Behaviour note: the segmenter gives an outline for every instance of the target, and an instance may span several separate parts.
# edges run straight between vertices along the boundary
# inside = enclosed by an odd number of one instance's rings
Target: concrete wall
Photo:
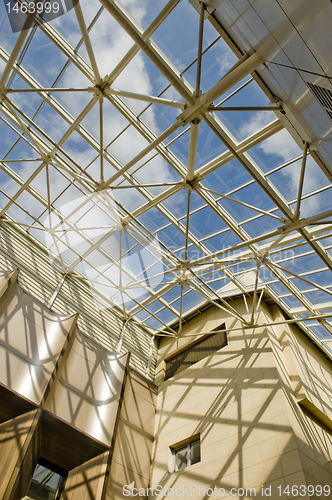
[[[332,441],[332,365],[312,343],[293,325],[274,326],[270,337],[276,363],[279,373],[280,379],[284,385],[284,390],[288,413],[293,430],[299,455],[300,463],[307,484],[330,484],[332,489],[331,477]],[[278,306],[272,306],[271,312],[274,322],[280,322],[285,318]]]
[[[131,484],[138,488],[142,488],[146,489],[149,485],[150,477],[151,460],[153,443],[157,393],[157,387],[149,381],[137,373],[130,371],[124,394],[115,444],[110,470],[110,479],[107,486],[106,500],[115,500],[125,498],[123,494],[123,487]]]

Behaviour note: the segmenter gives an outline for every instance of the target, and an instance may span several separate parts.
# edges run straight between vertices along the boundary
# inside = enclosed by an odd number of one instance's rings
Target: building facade
[[[161,338],[155,384],[129,367],[129,353],[110,352],[82,333],[77,326],[77,315],[65,316],[55,313],[22,290],[18,282],[18,271],[4,272],[1,277],[1,458],[1,498],[11,500],[25,498],[52,498],[73,499],[117,499],[136,496],[147,498],[189,495],[194,498],[231,496],[235,498],[317,498],[328,497],[332,484],[332,416],[331,359],[286,318],[280,307],[261,299],[254,324],[262,325],[253,329],[249,325],[253,297],[233,297],[227,302],[232,311],[221,306],[210,306],[186,322],[177,338]],[[41,466],[59,479],[56,487],[38,492],[38,472]],[[248,318],[248,327],[243,327],[236,315]]]

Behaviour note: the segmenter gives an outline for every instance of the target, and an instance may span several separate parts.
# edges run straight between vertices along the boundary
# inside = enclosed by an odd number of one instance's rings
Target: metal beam
[[[147,56],[161,72],[182,97],[184,99],[190,104],[194,103],[193,99],[188,92],[186,85],[182,82],[179,73],[175,76],[176,71],[175,68],[171,68],[171,65],[166,63],[166,58],[162,55],[155,44],[150,40],[148,44],[144,36],[143,39],[144,32],[127,17],[125,12],[121,9],[120,5],[110,0],[100,0],[100,2],[124,30],[125,30],[135,43]]]
[[[215,106],[210,106],[207,110],[212,112],[219,111],[283,111],[283,108],[279,106],[252,106],[254,107],[246,106],[242,107],[238,106],[219,106],[213,107]]]
[[[144,41],[148,40],[172,11],[181,0],[169,0],[165,6],[151,23],[148,27],[141,35],[142,40]],[[108,81],[111,86],[114,81],[130,62],[140,50],[139,46],[135,44],[127,53],[121,60],[108,76]]]
[[[227,200],[235,203],[239,205],[257,212],[263,215],[265,215],[275,219],[283,223],[286,223],[286,219],[275,215],[271,213],[258,208],[244,202],[242,202],[231,197],[226,195],[224,195],[213,190],[209,189],[204,186],[199,185],[199,190],[204,190],[208,192],[216,195],[222,199],[226,199]]]
[[[298,220],[300,213],[300,207],[302,195],[304,180],[306,161],[309,144],[306,141],[304,144],[303,156],[300,175],[299,184],[298,194],[297,199],[296,209],[294,214],[294,218]]]
[[[60,280],[58,285],[55,290],[48,303],[47,306],[50,309],[52,309],[54,303],[64,283],[67,276],[67,274],[64,274]]]
[[[187,176],[186,178],[189,182],[193,180],[195,167],[197,149],[199,132],[200,121],[195,120],[190,123],[190,135],[189,140],[188,157]]]
[[[250,246],[261,241],[283,234],[286,234],[292,231],[298,230],[308,225],[312,222],[332,216],[332,209],[323,213],[313,216],[309,218],[304,218],[294,222],[285,224],[277,229],[243,242],[232,246],[226,249],[221,250],[213,253],[208,256],[197,259],[191,262],[191,266],[196,266],[230,252],[234,252],[237,250],[247,246]]]
[[[275,267],[279,269],[285,273],[290,275],[320,290],[330,295],[332,295],[332,291],[309,280],[305,278],[301,275],[294,272],[276,263],[271,260],[270,263]]]
[[[34,21],[36,16],[35,12],[28,14],[26,18],[22,28],[15,43],[8,61],[2,73],[0,80],[0,96],[8,78],[15,64],[17,58],[31,27]],[[34,4],[35,6],[39,0],[34,0]]]
[[[126,172],[140,160],[145,157],[148,153],[158,146],[161,143],[169,136],[177,130],[181,125],[181,123],[174,123],[165,131],[151,143],[139,153],[131,160],[106,181],[105,182],[101,182],[97,188],[97,190],[103,190],[107,188],[117,179]]]
[[[252,304],[252,311],[251,316],[249,322],[249,324],[254,324],[255,320],[256,309],[257,299],[257,293],[259,278],[259,271],[261,263],[261,259],[259,258],[257,259],[256,270],[255,283],[254,288],[254,292]]]
[[[208,91],[195,99],[195,103],[189,106],[176,118],[183,123],[183,125],[188,123],[194,119],[199,117],[203,112],[207,112],[211,104],[222,95],[225,93],[240,81],[246,76],[254,71],[257,67],[261,65],[263,61],[262,57],[256,52],[244,60],[241,64],[237,64]]]
[[[20,127],[23,132],[29,137],[35,148],[40,154],[42,159],[45,155],[45,152],[34,138],[33,135],[29,129],[26,125],[21,119],[16,112],[16,111],[10,100],[6,97],[3,100],[9,110],[14,116]]]
[[[100,85],[102,82],[98,67],[92,47],[88,31],[87,30],[83,14],[79,2],[76,2],[74,5],[76,15],[82,35],[87,52],[94,74],[96,85]]]
[[[201,0],[200,9],[199,31],[198,40],[198,48],[197,63],[196,80],[195,97],[197,98],[200,94],[201,71],[202,54],[203,40],[204,18],[205,10],[205,6],[203,2]]]
[[[7,204],[5,206],[0,212],[0,217],[4,215],[21,194],[28,188],[33,180],[34,180],[44,167],[46,165],[43,163],[41,163],[22,186],[19,189],[11,198]]]
[[[43,87],[42,87],[37,88],[14,89],[10,88],[5,91],[6,94],[14,93],[18,93],[45,92],[49,93],[58,92],[85,92],[92,91],[90,90],[95,88],[91,87],[85,87],[69,88],[71,87],[66,88],[52,87],[47,88]]]
[[[127,91],[119,90],[106,86],[103,90],[104,95],[114,95],[118,96],[150,103],[153,103],[165,106],[183,110],[185,106],[185,103],[164,98],[156,97]]]
[[[239,155],[244,153],[253,147],[267,139],[283,129],[283,126],[279,120],[276,120],[264,127],[260,130],[241,142],[237,145],[234,145],[234,149]],[[206,176],[208,175],[221,166],[231,161],[234,157],[231,151],[228,150],[223,153],[209,162],[204,165],[197,170],[197,175],[202,176]]]
[[[220,332],[227,331],[225,332],[235,331],[239,331],[251,329],[253,330],[259,328],[268,328],[272,326],[277,326],[298,323],[315,320],[322,319],[332,318],[332,313],[328,313],[324,314],[313,315],[308,317],[298,318],[294,318],[286,320],[278,321],[271,323],[262,323],[260,324],[237,327],[231,327],[226,329],[213,330],[213,332]],[[199,332],[194,334],[185,334],[180,337],[197,337],[209,334],[212,332],[210,331],[203,332]],[[160,333],[164,333],[161,330]]]
[[[209,302],[213,305],[222,310],[228,313],[243,324],[249,324],[234,308],[232,308],[224,299],[220,298],[215,292],[216,298],[214,299],[209,295],[205,292],[204,287],[198,286],[191,280],[189,285],[191,289],[200,295]],[[200,280],[206,287],[208,285],[201,280]],[[219,300],[225,305],[222,305],[218,302]]]
[[[77,118],[69,128],[63,136],[58,143],[48,155],[51,159],[59,147],[61,147],[68,138],[76,128],[79,124],[83,118],[92,108],[98,98],[94,97]],[[45,165],[44,161],[35,171],[18,191],[1,211],[0,216],[4,214],[10,207],[13,203],[16,200],[39,173]]]
[[[290,291],[307,310],[311,315],[315,315],[315,311],[311,303],[300,291],[293,282],[289,280],[282,270],[275,266],[273,264],[270,259],[265,258],[264,262],[265,266],[271,271],[286,288]],[[325,319],[320,320],[327,331],[332,335],[332,326],[327,323]]]
[[[100,97],[99,102],[100,133],[100,182],[104,182],[104,128],[103,107],[103,97]]]

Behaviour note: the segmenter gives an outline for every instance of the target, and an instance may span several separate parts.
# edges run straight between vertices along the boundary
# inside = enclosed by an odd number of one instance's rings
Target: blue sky
[[[130,280],[135,273],[141,278],[145,267],[150,278],[159,269],[164,270],[163,244],[179,259],[183,259],[187,218],[187,190],[184,184],[175,193],[137,217],[138,222],[146,226],[146,236],[138,242],[124,229],[117,228],[77,269],[92,279],[99,279],[116,285],[110,294],[108,286],[101,287],[121,303],[122,298],[116,289],[120,281],[120,234],[125,236],[123,249],[123,281]],[[104,170],[106,179],[131,160],[150,143],[139,130],[143,123],[147,134],[158,136],[175,122],[181,110],[126,98],[117,107],[104,98]],[[205,194],[193,190],[190,203],[188,259],[199,259],[205,250],[215,252],[239,243],[240,239],[225,222],[225,213],[251,237],[264,234],[279,227],[282,222],[210,193],[208,206]],[[49,174],[52,209],[66,213],[90,192],[86,184],[82,186],[65,169],[65,164],[79,173],[78,166],[99,181],[100,171],[100,118],[98,102],[80,123],[90,135],[90,144],[79,131],[72,132],[62,148],[71,160],[61,153],[61,165],[49,166]],[[101,220],[107,225],[116,210],[124,219],[131,212],[138,210],[153,197],[167,191],[168,186],[139,189],[132,188],[110,191],[108,202],[97,197],[82,219],[73,217],[72,222],[87,234],[71,232],[69,227],[58,235],[63,258],[70,264],[98,238],[87,226]],[[189,2],[182,0],[151,37],[188,87],[195,86],[196,70],[198,15]],[[287,166],[288,161],[301,156],[302,151],[284,128],[246,152],[247,158],[266,178],[285,202],[292,203],[296,200],[301,166],[301,157]],[[89,87],[94,85],[41,30],[37,29],[31,39],[20,65],[43,87]],[[189,131],[181,127],[164,142],[176,165],[162,157],[154,150],[128,170],[125,178],[118,179],[114,185],[157,183],[180,183],[187,168],[189,140]],[[201,180],[202,186],[278,216],[282,215],[277,206],[235,158],[209,173]],[[114,70],[133,45],[131,38],[106,11],[102,13],[90,31],[90,38],[102,79]],[[112,84],[112,88],[183,101],[178,93],[143,52],[139,50]],[[207,20],[204,27],[201,88],[206,93],[232,66],[238,59]],[[236,147],[252,135],[277,120],[273,111],[229,112],[215,112],[215,122]],[[56,144],[69,127],[68,121],[47,103],[36,93],[7,95],[30,119],[38,112],[35,122]],[[327,178],[313,159],[308,156],[300,215],[305,217],[330,209],[330,190]],[[2,108],[0,153],[4,160],[38,158],[39,154],[5,123],[6,114]],[[202,119],[198,138],[195,171],[228,151],[217,136]],[[165,5],[167,0],[123,0],[123,5],[144,30]],[[270,101],[254,80],[250,82],[224,103],[228,106],[267,106]],[[54,93],[51,97],[76,119],[94,95],[87,92]],[[50,23],[74,48],[80,42],[81,34],[74,10]],[[283,265],[300,273],[318,269],[323,263],[313,254],[297,256],[295,249],[292,259],[285,261]],[[26,191],[17,200],[36,219],[43,214],[43,221],[46,225],[46,206]],[[18,35],[11,33],[1,3],[0,24],[3,28],[0,43],[5,50],[11,50]],[[39,163],[25,161],[7,162],[12,171],[26,181]],[[10,197],[18,190],[19,185],[3,168],[0,172],[2,190]],[[83,0],[80,4],[88,26],[100,8],[100,2]],[[159,301],[147,306],[151,313],[158,311],[159,320],[167,322],[177,317]],[[47,199],[46,168],[31,182],[31,188]],[[185,310],[204,300],[202,296],[186,287],[183,304]],[[21,223],[33,223],[32,219],[14,204],[7,213]],[[132,300],[148,296],[147,290],[128,290],[127,307],[135,306]],[[180,285],[164,296],[179,311]],[[219,282],[214,275],[203,278],[216,290],[226,284],[227,280],[221,273]],[[11,81],[11,88],[21,89],[29,86],[17,73]],[[306,294],[315,303],[327,296],[324,292],[311,291]],[[238,274],[254,267],[252,262],[237,265],[232,271]],[[315,273],[312,279],[327,286],[325,271]],[[76,51],[89,64],[87,52],[83,42]],[[125,111],[136,115],[137,126],[128,122]],[[153,284],[152,288],[161,286],[171,278],[167,275]],[[284,301],[291,307],[298,305],[297,300],[286,296]],[[156,328],[158,321],[152,317],[147,324]],[[274,279],[266,271],[262,276],[266,282]],[[3,206],[9,201],[1,192],[0,200]],[[152,242],[147,236],[151,231],[157,239]],[[37,229],[32,233],[47,242]],[[237,89],[248,81],[248,77],[236,85]],[[299,281],[298,287],[306,292],[306,287]],[[102,212],[96,209],[98,202],[103,205]],[[55,252],[54,237],[49,244]],[[281,284],[278,293],[287,293]],[[106,252],[112,256],[111,261],[107,263]],[[222,98],[228,97],[235,89],[231,89]],[[0,58],[0,71],[5,67]],[[15,148],[7,154],[17,140]],[[18,133],[20,128],[12,123]],[[148,314],[142,311],[138,317]]]

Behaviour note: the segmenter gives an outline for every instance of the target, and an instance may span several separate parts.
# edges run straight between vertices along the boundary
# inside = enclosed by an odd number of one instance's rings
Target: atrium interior
[[[332,81],[331,38],[332,4],[330,0],[76,0],[31,2],[9,0],[0,5],[0,269],[1,349],[38,366],[44,358],[33,353],[29,320],[49,339],[53,328],[61,338],[37,386],[23,389],[22,380],[11,379],[9,363],[1,374],[0,388],[11,410],[1,416],[2,426],[26,415],[32,434],[44,451],[42,467],[52,462],[62,484],[63,473],[103,457],[96,467],[111,467],[110,448],[122,425],[139,426],[125,421],[126,404],[133,404],[126,391],[149,402],[147,413],[163,414],[166,399],[174,416],[172,379],[193,385],[183,355],[193,359],[195,377],[208,385],[217,365],[206,365],[198,353],[185,353],[194,341],[198,352],[210,348],[197,343],[208,339],[230,364],[229,383],[239,387],[230,355],[237,352],[254,371],[263,369],[266,341],[280,389],[284,381],[278,369],[281,362],[274,342],[293,353],[295,361],[286,360],[289,388],[296,403],[292,418],[323,428],[322,441],[330,439],[332,412],[331,384],[327,382],[332,356],[332,188]],[[68,417],[59,387],[69,387],[75,341],[88,361],[98,354],[104,375],[119,363],[117,382],[111,382],[116,412],[109,432],[91,430],[79,411]],[[143,488],[150,483],[171,485],[171,461],[197,469],[203,463],[205,430],[187,429],[183,439],[176,435],[166,446],[166,425],[161,416],[158,424],[138,432],[149,442],[146,460],[148,472],[137,472]],[[65,464],[53,459],[42,443],[55,416],[80,430],[80,439],[95,439],[95,453]],[[26,331],[19,341],[7,340],[18,322]],[[256,342],[257,360],[250,365],[249,342]],[[29,484],[25,485],[7,498],[21,498]],[[330,463],[331,444],[319,450]],[[330,477],[324,464],[319,466],[325,479]],[[315,377],[327,383],[323,393]],[[288,332],[287,349],[284,344],[282,329]],[[113,498],[109,484],[103,494]],[[272,480],[261,472],[258,481]],[[298,376],[302,381],[298,388],[293,380]],[[34,466],[37,455],[29,455]]]

